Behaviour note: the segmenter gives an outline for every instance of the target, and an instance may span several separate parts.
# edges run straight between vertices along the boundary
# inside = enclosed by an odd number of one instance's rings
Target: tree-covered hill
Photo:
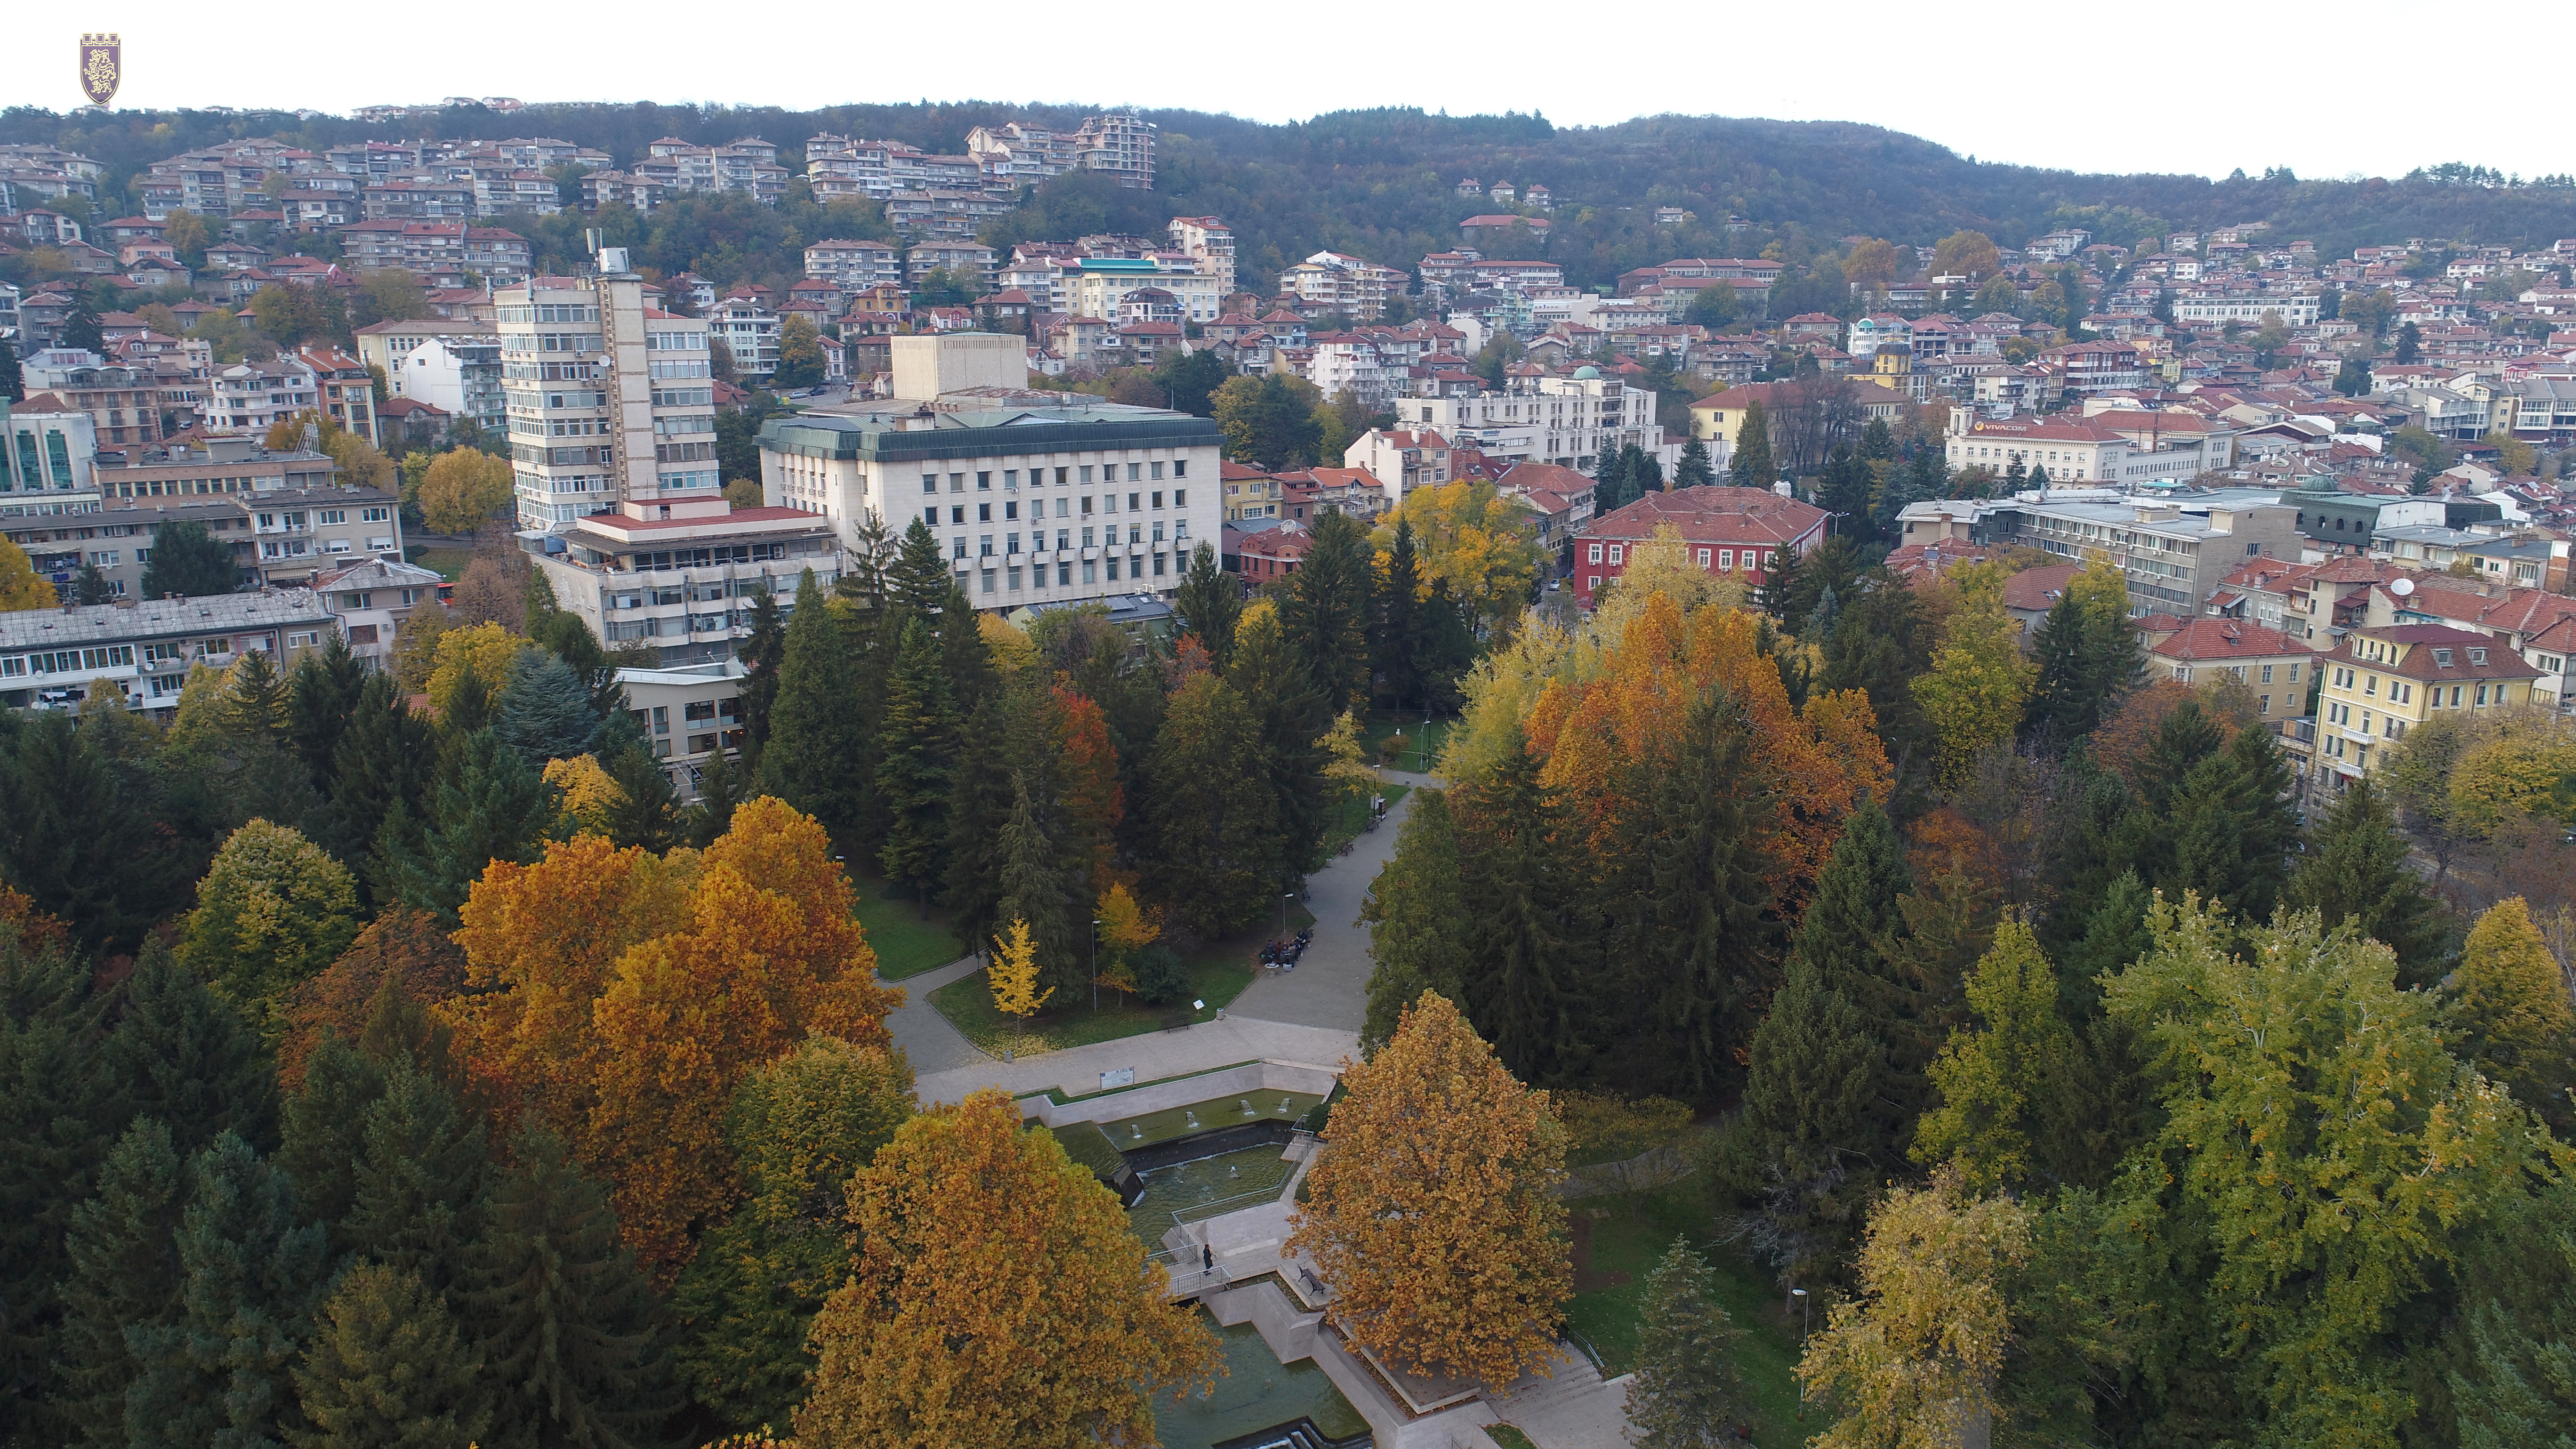
[[[1159,190],[1150,197],[1105,195],[1073,182],[1050,187],[988,231],[995,243],[1104,227],[1142,229],[1174,214],[1222,214],[1235,228],[1247,280],[1327,246],[1400,267],[1458,243],[1457,222],[1494,204],[1455,194],[1459,178],[1546,185],[1558,201],[1548,250],[1580,285],[1610,283],[1620,271],[1679,255],[1736,253],[1778,241],[1791,261],[1856,232],[1922,245],[1961,228],[1985,231],[2007,246],[2070,223],[2122,244],[2169,229],[2266,221],[2274,237],[2314,239],[2324,256],[2423,235],[2531,246],[2576,234],[2576,186],[2506,184],[2472,168],[2444,167],[2394,180],[2311,181],[2273,170],[2260,176],[2096,175],[1979,161],[1915,136],[1857,124],[1658,114],[1607,127],[1557,127],[1535,113],[1454,117],[1394,107],[1274,125],[1196,111],[1146,111],[1162,129]],[[375,124],[309,112],[117,112],[105,117],[17,108],[0,114],[0,141],[54,143],[104,161],[116,190],[158,158],[237,137],[274,135],[314,148],[370,137],[551,135],[605,151],[622,164],[666,134],[705,144],[758,135],[781,146],[781,163],[800,172],[804,139],[818,130],[906,141],[936,152],[959,152],[971,127],[1016,118],[1078,126],[1083,108],[962,102],[820,108],[540,105],[507,114],[472,105],[409,121]],[[1655,227],[1652,208],[1670,204],[1692,213],[1682,226]],[[1729,214],[1750,219],[1753,230],[1727,234]]]

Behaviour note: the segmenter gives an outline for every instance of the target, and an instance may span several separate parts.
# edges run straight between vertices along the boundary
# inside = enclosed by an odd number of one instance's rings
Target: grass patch
[[[1382,745],[1393,735],[1401,733],[1407,740],[1400,758],[1387,762],[1391,768],[1417,773],[1428,772],[1446,745],[1449,732],[1458,725],[1456,720],[1434,719],[1426,726],[1420,712],[1400,715],[1378,710],[1370,714],[1364,722],[1363,743],[1367,758],[1373,763],[1380,762]]]
[[[1536,1449],[1534,1443],[1519,1429],[1511,1425],[1497,1423],[1484,1426],[1484,1431],[1493,1442],[1505,1449]]]
[[[1318,857],[1310,870],[1320,870],[1339,854],[1344,844],[1356,839],[1366,826],[1370,811],[1370,796],[1344,798],[1333,809],[1328,818]],[[1384,795],[1389,814],[1412,787],[1402,784],[1385,784],[1372,791],[1372,795]]]
[[[922,916],[911,889],[901,883],[888,883],[864,875],[852,878],[857,898],[857,914],[878,957],[880,979],[898,981],[949,964],[965,954],[958,945],[948,912],[934,904],[927,919]]]
[[[1604,1284],[1575,1293],[1568,1310],[1569,1325],[1589,1340],[1602,1357],[1605,1378],[1632,1370],[1638,1350],[1639,1311],[1647,1277],[1677,1235],[1689,1238],[1714,1269],[1720,1301],[1743,1334],[1737,1360],[1755,1416],[1756,1442],[1767,1445],[1802,1444],[1811,1428],[1797,1421],[1798,1390],[1793,1371],[1799,1355],[1797,1319],[1785,1311],[1770,1274],[1748,1261],[1735,1245],[1714,1241],[1718,1227],[1699,1188],[1690,1184],[1646,1194],[1582,1200],[1570,1205],[1571,1211],[1603,1213],[1591,1222],[1584,1281]]]
[[[467,548],[423,548],[414,561],[421,567],[437,572],[448,582],[456,582],[473,556],[473,549]]]
[[[972,1043],[997,1059],[1006,1049],[1028,1056],[1158,1031],[1177,1020],[1208,1022],[1252,982],[1261,945],[1275,934],[1276,920],[1182,954],[1182,964],[1190,982],[1190,996],[1174,1006],[1155,1007],[1104,989],[1095,1011],[1087,987],[1074,1001],[1057,1001],[1022,1024],[995,1009],[985,971],[978,970],[929,994],[932,1004]],[[1312,915],[1300,907],[1289,914],[1290,929],[1313,922]],[[1193,999],[1206,1003],[1194,1011],[1187,1003]]]

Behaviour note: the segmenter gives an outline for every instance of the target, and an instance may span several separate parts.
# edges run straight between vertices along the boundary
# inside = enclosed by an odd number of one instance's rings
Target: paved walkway
[[[1410,792],[1390,808],[1388,820],[1375,831],[1358,835],[1352,853],[1335,857],[1307,881],[1307,904],[1315,919],[1315,934],[1297,967],[1290,971],[1263,970],[1233,1005],[1232,1010],[1270,1020],[1331,1027],[1356,1033],[1365,1022],[1367,982],[1373,970],[1368,933],[1358,920],[1362,904],[1384,864],[1393,855],[1403,819],[1408,815],[1413,798]],[[1440,785],[1436,777],[1381,770],[1381,778],[1418,789]]]
[[[1057,1051],[1007,1064],[967,1047],[977,1061],[936,1071],[922,1071],[916,1058],[917,1094],[923,1104],[960,1101],[973,1090],[998,1085],[1016,1096],[1055,1088],[1070,1096],[1097,1092],[1102,1072],[1132,1069],[1137,1084],[1253,1061],[1276,1060],[1330,1067],[1357,1054],[1357,1031],[1238,1017],[1229,1009],[1224,1019]]]
[[[929,999],[931,992],[980,969],[983,963],[980,957],[967,956],[949,964],[890,984],[907,992],[906,1004],[889,1015],[887,1025],[895,1045],[904,1051],[917,1077],[943,1072],[990,1060],[941,1015]]]

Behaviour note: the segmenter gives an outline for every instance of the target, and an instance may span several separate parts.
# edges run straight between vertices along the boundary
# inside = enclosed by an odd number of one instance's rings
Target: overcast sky
[[[1268,122],[1393,103],[1464,114],[1536,108],[1561,125],[1600,125],[1659,111],[1867,122],[1919,135],[1978,158],[2092,171],[2251,172],[2285,164],[2304,177],[2396,174],[2454,159],[2528,175],[2576,171],[2576,153],[2553,80],[2538,69],[2511,74],[2516,44],[2546,46],[2565,24],[2559,4],[2284,3],[2175,9],[1827,4],[1636,6],[1485,0],[1480,3],[1096,6],[539,4],[459,7],[279,0],[215,21],[201,0],[114,0],[76,6],[27,1],[0,77],[0,105],[77,106],[76,51],[84,28],[122,35],[122,106],[270,105],[335,110],[464,94],[557,100],[767,103],[796,107],[933,98],[1118,103],[1223,111]]]

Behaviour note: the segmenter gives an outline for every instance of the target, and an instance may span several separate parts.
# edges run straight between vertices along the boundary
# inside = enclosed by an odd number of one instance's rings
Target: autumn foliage
[[[531,1109],[567,1136],[587,1167],[614,1182],[620,1225],[639,1257],[666,1270],[687,1259],[689,1224],[724,1212],[738,1191],[721,1123],[737,1085],[818,1032],[864,1046],[888,1044],[883,1018],[903,997],[874,980],[875,958],[853,913],[854,895],[819,824],[766,796],[737,809],[729,833],[700,853],[617,849],[596,835],[554,844],[534,866],[492,865],[461,911],[471,993],[445,1008],[476,1080],[503,1107]]]
[[[1351,1338],[1391,1362],[1500,1386],[1543,1364],[1555,1353],[1557,1324],[1572,1287],[1563,1208],[1553,1189],[1562,1176],[1567,1137],[1547,1093],[1524,1088],[1447,999],[1427,991],[1406,1012],[1392,1039],[1367,1062],[1344,1067],[1348,1096],[1333,1110],[1327,1147],[1308,1174],[1309,1204],[1293,1217],[1287,1252],[1311,1252],[1334,1295],[1330,1311]]]
[[[795,1433],[804,1449],[943,1449],[963,1444],[1055,1449],[1154,1442],[1148,1393],[1202,1387],[1215,1361],[1215,1345],[1193,1309],[1164,1301],[1167,1277],[1160,1265],[1144,1263],[1114,1198],[1045,1131],[1023,1131],[1017,1106],[999,1090],[986,1090],[908,1121],[850,1182],[849,1219],[858,1247],[849,1282],[831,1297],[813,1327],[821,1359]]]
[[[280,1083],[290,1092],[302,1086],[306,1060],[328,1031],[351,1043],[360,1040],[385,990],[421,1007],[436,1007],[461,993],[466,982],[466,958],[432,915],[392,906],[371,922],[321,974],[296,986],[288,998],[278,1060]]]

